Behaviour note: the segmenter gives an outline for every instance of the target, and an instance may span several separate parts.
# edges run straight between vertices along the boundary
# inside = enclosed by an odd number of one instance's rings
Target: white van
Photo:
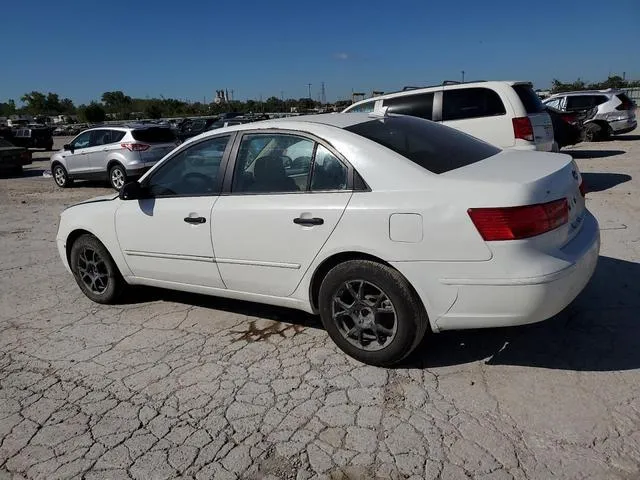
[[[415,116],[442,123],[476,137],[501,148],[528,150],[552,151],[554,143],[553,128],[550,116],[529,82],[503,81],[484,81],[482,82],[456,83],[424,88],[407,88],[403,91],[387,94],[357,102],[345,109],[342,113],[357,112],[369,112],[388,106],[388,112]]]

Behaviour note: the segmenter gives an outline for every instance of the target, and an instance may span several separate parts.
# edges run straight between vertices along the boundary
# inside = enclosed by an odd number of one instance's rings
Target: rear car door
[[[146,194],[144,199],[124,201],[116,212],[115,219],[117,237],[127,264],[135,276],[147,281],[160,282],[169,286],[190,285],[218,288],[225,288],[215,261],[211,237],[211,213],[213,205],[218,201],[231,135],[206,138],[178,152],[141,183]]]
[[[107,169],[107,157],[110,151],[122,149],[119,143],[124,136],[126,132],[117,130],[105,129],[95,130],[95,134],[92,137],[91,146],[88,150],[89,160],[89,166],[91,171],[97,173],[106,173]]]
[[[296,132],[245,133],[237,143],[234,169],[229,169],[225,182],[228,192],[216,204],[213,211],[213,242],[218,266],[227,289],[258,294],[284,297],[292,294],[314,259],[337,225],[351,197],[352,170],[331,148],[315,139]]]
[[[69,174],[73,175],[80,174],[86,174],[89,169],[89,160],[88,151],[90,146],[92,131],[85,131],[77,136],[70,144],[71,149],[64,152],[63,156],[66,162],[66,168]]]
[[[512,119],[506,113],[506,108],[499,95],[491,89],[482,87],[467,88],[447,89],[443,90],[442,122],[446,125],[464,132],[492,144],[503,148],[514,146]]]

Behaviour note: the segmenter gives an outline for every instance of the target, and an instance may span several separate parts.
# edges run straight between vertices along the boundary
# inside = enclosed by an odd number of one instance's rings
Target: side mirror
[[[64,150],[67,151],[71,151],[73,154],[74,149],[72,144],[64,144],[63,147]]]
[[[136,200],[145,198],[146,194],[146,191],[141,185],[138,181],[127,182],[120,190],[119,193],[119,198],[122,200]]]

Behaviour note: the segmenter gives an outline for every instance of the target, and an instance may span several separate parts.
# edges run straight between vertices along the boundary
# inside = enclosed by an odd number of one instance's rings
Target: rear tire
[[[330,270],[324,278],[319,291],[319,308],[322,322],[330,337],[344,352],[363,363],[379,366],[390,366],[397,363],[409,355],[422,340],[428,327],[428,317],[420,299],[403,276],[397,271],[383,264],[368,260],[351,260],[342,263]]]
[[[602,126],[596,123],[592,122],[586,125],[585,130],[585,142],[593,142],[598,141],[602,138],[603,132]]]
[[[116,164],[109,170],[109,180],[111,187],[118,191],[119,191],[126,182],[127,178],[126,172],[123,166]]]
[[[64,167],[60,164],[55,164],[52,169],[52,176],[56,184],[61,188],[66,188],[72,185],[73,181],[69,177],[68,173]]]
[[[79,237],[72,245],[70,255],[70,266],[77,284],[85,295],[94,302],[104,304],[114,304],[122,293],[126,284],[116,265],[105,246],[95,237],[87,233],[86,234]]]

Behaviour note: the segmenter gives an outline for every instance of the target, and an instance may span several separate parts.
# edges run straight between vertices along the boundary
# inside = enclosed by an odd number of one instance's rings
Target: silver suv
[[[636,106],[632,100],[623,92],[619,90],[610,89],[604,90],[567,92],[556,94],[544,100],[544,104],[562,111],[569,112],[584,111],[592,108],[596,108],[595,116],[585,121],[585,141],[591,141],[604,140],[610,136],[627,133],[635,129],[637,125],[635,110]]]
[[[114,189],[118,190],[130,179],[139,177],[180,143],[171,129],[151,124],[129,124],[116,126],[102,126],[83,131],[62,149],[51,156],[51,168],[53,179],[58,186],[64,188],[70,186],[74,180],[107,180]]]

